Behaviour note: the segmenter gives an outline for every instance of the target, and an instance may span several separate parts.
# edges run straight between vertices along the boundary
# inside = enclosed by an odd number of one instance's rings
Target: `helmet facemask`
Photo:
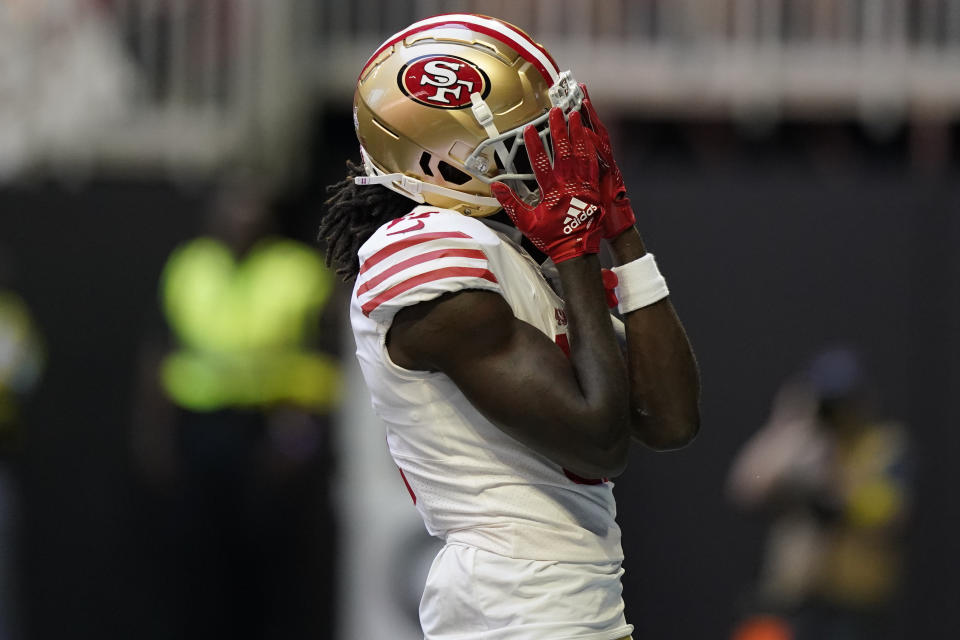
[[[484,183],[504,182],[523,200],[531,205],[539,200],[539,189],[526,152],[523,132],[528,125],[535,127],[551,162],[553,161],[548,112],[509,131],[499,133],[491,124],[485,125],[477,105],[483,101],[474,93],[474,114],[490,136],[477,146],[465,162],[465,170]],[[574,111],[579,111],[584,97],[582,90],[569,71],[565,71],[549,90],[552,106],[561,108],[566,121]],[[498,173],[489,176],[491,157],[498,168]]]

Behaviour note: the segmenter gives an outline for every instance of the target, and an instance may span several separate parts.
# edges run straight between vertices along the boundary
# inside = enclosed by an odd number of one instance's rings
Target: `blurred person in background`
[[[19,638],[17,572],[18,528],[21,520],[18,464],[22,435],[22,406],[39,381],[44,366],[44,347],[39,332],[23,299],[16,293],[13,275],[13,265],[7,257],[11,254],[0,245],[0,640]]]
[[[353,110],[364,166],[333,187],[319,233],[339,274],[356,282],[351,300],[351,319],[360,364],[375,409],[386,425],[388,447],[427,530],[445,541],[430,570],[419,608],[425,639],[629,638],[621,591],[623,550],[610,478],[623,472],[631,437],[659,451],[689,444],[699,429],[699,379],[692,351],[652,256],[645,251],[607,133],[581,86],[526,34],[510,24],[485,16],[451,14],[418,21],[383,44],[361,71]],[[609,312],[604,286],[617,291],[626,326],[624,359]],[[616,278],[602,275],[597,254],[604,239],[614,253]],[[560,286],[552,289],[544,274],[556,271]],[[544,138],[555,154],[548,158]]]
[[[141,472],[160,494],[159,530],[165,532],[171,564],[181,572],[169,578],[175,593],[164,593],[185,617],[177,637],[287,638],[320,636],[329,625],[329,559],[322,542],[333,537],[321,529],[330,520],[328,496],[329,412],[338,400],[339,364],[322,350],[334,350],[338,341],[335,318],[324,313],[333,290],[333,278],[314,248],[272,234],[271,211],[263,190],[251,180],[228,184],[216,198],[207,223],[207,234],[177,246],[166,263],[160,285],[161,306],[173,342],[148,345],[143,365],[144,386],[133,444]]]
[[[746,629],[760,629],[756,619],[746,622],[735,637],[856,640],[886,637],[901,577],[902,536],[911,498],[907,470],[907,435],[901,425],[880,417],[865,379],[860,358],[852,349],[841,347],[820,352],[801,375],[785,384],[775,397],[769,422],[743,446],[731,469],[728,488],[731,498],[740,508],[762,512],[772,520],[754,600],[758,610],[783,617],[785,636],[751,636]]]

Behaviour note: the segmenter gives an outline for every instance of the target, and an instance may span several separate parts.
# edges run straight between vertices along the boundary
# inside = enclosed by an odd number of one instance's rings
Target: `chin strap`
[[[355,184],[363,186],[370,185],[382,185],[421,204],[425,202],[424,192],[435,194],[476,206],[493,207],[500,207],[499,201],[495,198],[471,194],[424,182],[401,173],[383,173],[373,164],[364,148],[361,145],[361,154],[366,175],[354,177]]]
[[[506,167],[512,165],[510,154],[501,136],[500,132],[493,122],[494,118],[492,111],[488,105],[483,99],[479,93],[472,93],[470,97],[472,105],[471,109],[474,116],[477,121],[484,129],[489,139],[498,141],[494,143],[494,152],[499,156],[502,166]]]

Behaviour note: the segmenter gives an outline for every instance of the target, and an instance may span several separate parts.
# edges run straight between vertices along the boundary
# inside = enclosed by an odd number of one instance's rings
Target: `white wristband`
[[[618,307],[621,314],[626,314],[630,312],[650,305],[666,297],[669,293],[665,280],[659,271],[653,254],[647,253],[642,257],[621,266],[611,268],[618,278],[618,283],[615,292],[619,302]]]

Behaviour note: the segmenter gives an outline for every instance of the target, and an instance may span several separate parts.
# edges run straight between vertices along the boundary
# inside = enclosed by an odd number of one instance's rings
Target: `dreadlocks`
[[[357,253],[361,245],[384,223],[408,213],[412,209],[413,201],[382,186],[359,186],[354,183],[354,177],[365,175],[361,167],[348,159],[347,164],[347,177],[325,188],[330,197],[324,203],[325,210],[319,225],[318,240],[326,246],[326,266],[335,266],[337,272],[347,283],[357,276],[359,265]]]

